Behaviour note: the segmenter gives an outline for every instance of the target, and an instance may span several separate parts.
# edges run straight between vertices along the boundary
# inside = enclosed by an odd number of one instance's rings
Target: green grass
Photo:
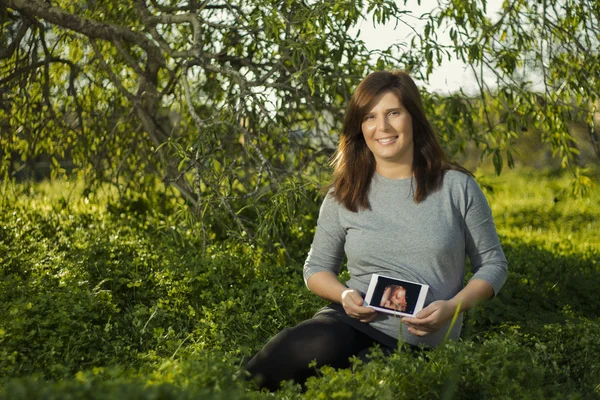
[[[295,206],[304,213],[303,223],[286,234],[293,240],[285,246],[292,259],[272,247],[229,241],[209,244],[204,254],[198,223],[177,213],[176,203],[163,196],[148,193],[119,203],[110,190],[86,198],[77,184],[60,182],[0,187],[0,399],[101,398],[175,399],[200,398],[268,398],[242,379],[241,362],[281,329],[308,318],[324,302],[309,293],[302,282],[301,269],[311,239],[318,203],[307,202]],[[498,297],[466,314],[462,340],[431,352],[429,357],[414,359],[403,352],[385,359],[375,353],[373,362],[363,366],[358,360],[351,369],[337,371],[324,367],[317,378],[309,380],[306,393],[289,383],[274,395],[278,398],[422,398],[429,399],[532,398],[583,399],[600,397],[600,290],[600,204],[600,187],[593,187],[586,198],[576,199],[568,195],[569,178],[540,173],[511,171],[500,176],[479,176],[494,213],[497,228],[509,262],[509,277]]]

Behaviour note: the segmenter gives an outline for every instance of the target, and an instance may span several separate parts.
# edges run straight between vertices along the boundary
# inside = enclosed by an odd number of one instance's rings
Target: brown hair
[[[452,168],[468,174],[471,173],[457,164],[449,162],[437,139],[435,132],[426,117],[419,90],[410,76],[403,71],[378,71],[370,74],[359,84],[351,99],[345,115],[344,125],[337,150],[332,162],[334,167],[333,180],[329,187],[333,189],[333,196],[349,210],[355,212],[361,209],[369,209],[368,192],[375,169],[375,159],[365,142],[361,127],[363,118],[369,111],[373,101],[377,96],[385,92],[393,92],[412,117],[414,150],[412,169],[416,183],[416,189],[413,200],[418,203],[424,200],[430,193],[439,189],[442,183],[444,172]]]

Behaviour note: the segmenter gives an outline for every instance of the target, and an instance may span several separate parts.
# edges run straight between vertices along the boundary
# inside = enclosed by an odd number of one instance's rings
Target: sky
[[[446,60],[442,66],[433,71],[428,83],[423,83],[428,90],[437,92],[441,94],[448,94],[456,91],[461,87],[468,93],[472,93],[478,90],[468,66],[456,59],[450,61]],[[391,23],[374,27],[369,16],[369,20],[364,20],[351,30],[350,34],[355,34],[360,30],[359,38],[363,40],[370,50],[385,49],[396,43],[408,42],[413,33],[410,28],[405,25],[400,24],[396,27]],[[396,0],[400,8],[408,10],[416,17],[431,11],[439,2],[431,0],[422,0],[420,7],[415,0],[409,0],[407,5],[403,7],[403,1]],[[503,0],[487,0],[487,9],[486,15],[493,21],[497,19],[498,12],[502,6]],[[416,31],[425,23],[416,18],[412,18]],[[405,18],[406,22],[411,20],[410,16]]]

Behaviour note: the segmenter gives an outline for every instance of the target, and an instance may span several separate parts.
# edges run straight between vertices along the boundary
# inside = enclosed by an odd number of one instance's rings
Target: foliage
[[[269,333],[292,323],[286,311],[312,309],[303,302],[294,302],[285,292],[297,290],[300,269],[274,269],[266,263],[272,260],[260,249],[229,243],[208,248],[204,257],[199,250],[202,245],[192,227],[181,231],[161,215],[123,213],[115,214],[89,206],[89,204],[81,203],[76,212],[68,203],[51,211],[43,205],[29,207],[21,203],[5,215],[0,236],[2,252],[2,312],[10,322],[10,330],[3,330],[0,372],[21,375],[36,373],[39,365],[47,365],[41,376],[55,379],[88,366],[112,363],[135,365],[177,355],[183,344],[189,342],[185,348],[200,352],[206,349],[234,349],[243,355],[249,352],[247,344],[266,340]],[[285,257],[279,257],[280,267],[285,266]],[[232,332],[239,336],[237,340],[230,339]],[[27,340],[28,346],[22,347],[21,340]],[[278,292],[274,288],[273,281],[277,282]]]
[[[451,146],[463,149],[469,140],[476,142],[483,156],[491,156],[496,172],[500,173],[505,162],[511,168],[517,158],[527,159],[528,153],[516,154],[514,144],[527,130],[533,130],[552,150],[552,154],[560,159],[563,168],[569,167],[575,178],[576,192],[584,192],[591,184],[588,177],[580,174],[580,150],[575,138],[577,130],[582,130],[593,148],[596,161],[600,155],[600,137],[598,131],[598,106],[600,99],[600,57],[599,2],[592,0],[571,0],[559,2],[513,0],[504,2],[498,15],[491,16],[486,7],[486,1],[451,1],[442,3],[428,15],[422,32],[416,33],[411,42],[414,58],[422,61],[426,68],[420,71],[426,78],[434,69],[442,67],[445,60],[454,57],[469,65],[479,92],[477,97],[472,99],[462,91],[446,97],[433,95],[439,107],[430,109],[430,115],[435,115],[438,130],[446,140],[459,141]]]
[[[317,209],[313,199],[298,201],[296,213],[304,216],[294,224],[277,226],[289,238],[285,252],[236,240],[208,244],[203,255],[200,224],[196,221],[182,221],[172,214],[178,206],[157,195],[126,204],[112,203],[109,197],[83,193],[82,187],[69,182],[34,185],[2,185],[0,196],[0,398],[198,398],[267,398],[243,379],[242,362],[281,329],[308,318],[324,303],[306,290],[301,277],[302,261],[312,238]],[[600,207],[592,199],[599,189],[588,198],[573,199],[563,193],[570,179],[530,172],[510,173],[495,177],[484,175],[477,178],[487,192],[510,267],[507,283],[496,299],[466,314],[462,340],[415,357],[402,351],[386,359],[375,351],[372,362],[363,365],[358,359],[350,370],[321,369],[319,377],[309,379],[305,394],[294,384],[285,384],[275,398],[423,398],[430,399],[528,398],[537,399],[556,398],[585,399],[600,396],[600,347],[600,320],[596,284],[600,277]]]
[[[354,83],[368,72],[369,51],[345,32],[360,19],[360,5],[349,2],[275,2],[270,0],[189,2],[186,6],[174,1],[53,1],[54,8],[44,1],[1,0],[0,15],[6,49],[0,53],[0,82],[3,86],[0,113],[3,132],[12,132],[0,139],[0,173],[5,178],[39,159],[52,162],[54,175],[65,174],[61,161],[70,159],[87,178],[90,191],[105,181],[116,185],[120,192],[149,190],[157,179],[167,186],[173,186],[201,222],[223,221],[223,225],[240,235],[253,236],[258,228],[256,215],[263,215],[263,196],[284,188],[295,176],[310,184],[306,177],[318,177],[333,148],[330,132],[339,128],[341,109]]]
[[[0,130],[0,176],[6,180],[34,170],[36,162],[47,162],[55,178],[76,169],[84,175],[88,191],[98,190],[105,181],[115,186],[122,198],[162,187],[167,195],[177,196],[200,223],[203,232],[218,231],[217,240],[233,234],[249,239],[262,238],[266,231],[259,221],[284,209],[271,210],[270,197],[277,192],[293,193],[289,187],[307,188],[309,197],[321,182],[341,124],[343,109],[357,83],[373,69],[402,68],[425,80],[449,56],[468,62],[481,91],[476,97],[461,91],[447,96],[424,92],[427,110],[448,153],[462,153],[472,147],[493,160],[497,172],[528,154],[515,154],[515,141],[526,131],[533,131],[573,174],[576,193],[584,193],[593,183],[581,168],[574,131],[584,130],[597,159],[600,152],[597,128],[599,6],[595,0],[555,2],[505,1],[498,17],[486,14],[486,1],[445,1],[427,15],[417,15],[410,11],[415,2],[374,1],[192,1],[185,3],[173,0],[91,0],[75,2],[64,0],[0,0]],[[388,23],[415,27],[410,43],[398,43],[383,51],[367,51],[363,42],[347,33],[366,17],[376,25]],[[489,88],[483,74],[496,80],[496,88]],[[286,240],[275,236],[271,243]]]

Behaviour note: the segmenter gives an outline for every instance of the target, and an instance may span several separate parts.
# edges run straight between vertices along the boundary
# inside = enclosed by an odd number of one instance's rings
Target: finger
[[[409,330],[409,333],[413,334],[413,335],[422,337],[428,335],[430,332],[409,327],[408,332]]]
[[[374,320],[377,316],[377,311],[371,308],[368,308],[368,312],[366,313],[362,313],[360,318],[362,322],[370,322]]]
[[[377,312],[373,310],[373,312],[357,312],[352,314],[353,318],[356,318],[364,322],[364,320],[373,320],[377,316]]]
[[[359,317],[358,313],[354,311],[351,307],[345,307],[344,309],[347,315],[352,318],[359,318]]]
[[[351,302],[350,302],[345,306],[344,307],[345,312],[346,310],[347,315],[353,318],[362,318],[363,316],[367,316],[371,314],[367,311],[372,310],[365,307],[360,307],[355,304]],[[367,312],[365,312],[366,308]]]
[[[354,304],[351,300],[344,305],[344,306],[347,310],[355,313],[362,314],[370,314],[368,315],[378,312],[373,309],[374,308],[368,307],[363,307],[365,306]]]
[[[430,333],[434,331],[434,330],[428,327],[416,327],[412,326],[407,328],[410,333],[412,329],[412,331],[421,332],[425,332]]]
[[[432,332],[436,330],[434,326],[435,324],[431,321],[422,320],[414,319],[414,321],[400,321],[402,322],[410,328],[417,330],[423,331]]]
[[[358,320],[368,319],[372,320],[376,317],[377,313],[373,308],[353,305],[349,305],[345,310],[350,317],[360,319]]]
[[[376,317],[377,316],[376,313],[372,315],[365,318],[360,319],[361,322],[366,323],[372,322]]]
[[[425,319],[411,318],[406,317],[401,319],[401,322],[406,325],[416,327],[422,326],[425,322],[424,323]]]
[[[439,308],[437,304],[433,303],[428,306],[420,311],[416,314],[416,318],[421,319],[425,318],[429,316],[433,313]]]
[[[437,315],[431,315],[426,318],[419,319],[419,318],[412,319],[409,321],[402,321],[407,325],[416,327],[416,328],[429,326],[435,323],[437,319]]]
[[[377,314],[375,313],[373,314],[358,314],[358,319],[362,320],[360,321],[367,320],[373,320],[376,318]]]
[[[359,314],[371,315],[376,313],[376,310],[370,307],[359,306],[355,308],[356,312],[361,313]]]

